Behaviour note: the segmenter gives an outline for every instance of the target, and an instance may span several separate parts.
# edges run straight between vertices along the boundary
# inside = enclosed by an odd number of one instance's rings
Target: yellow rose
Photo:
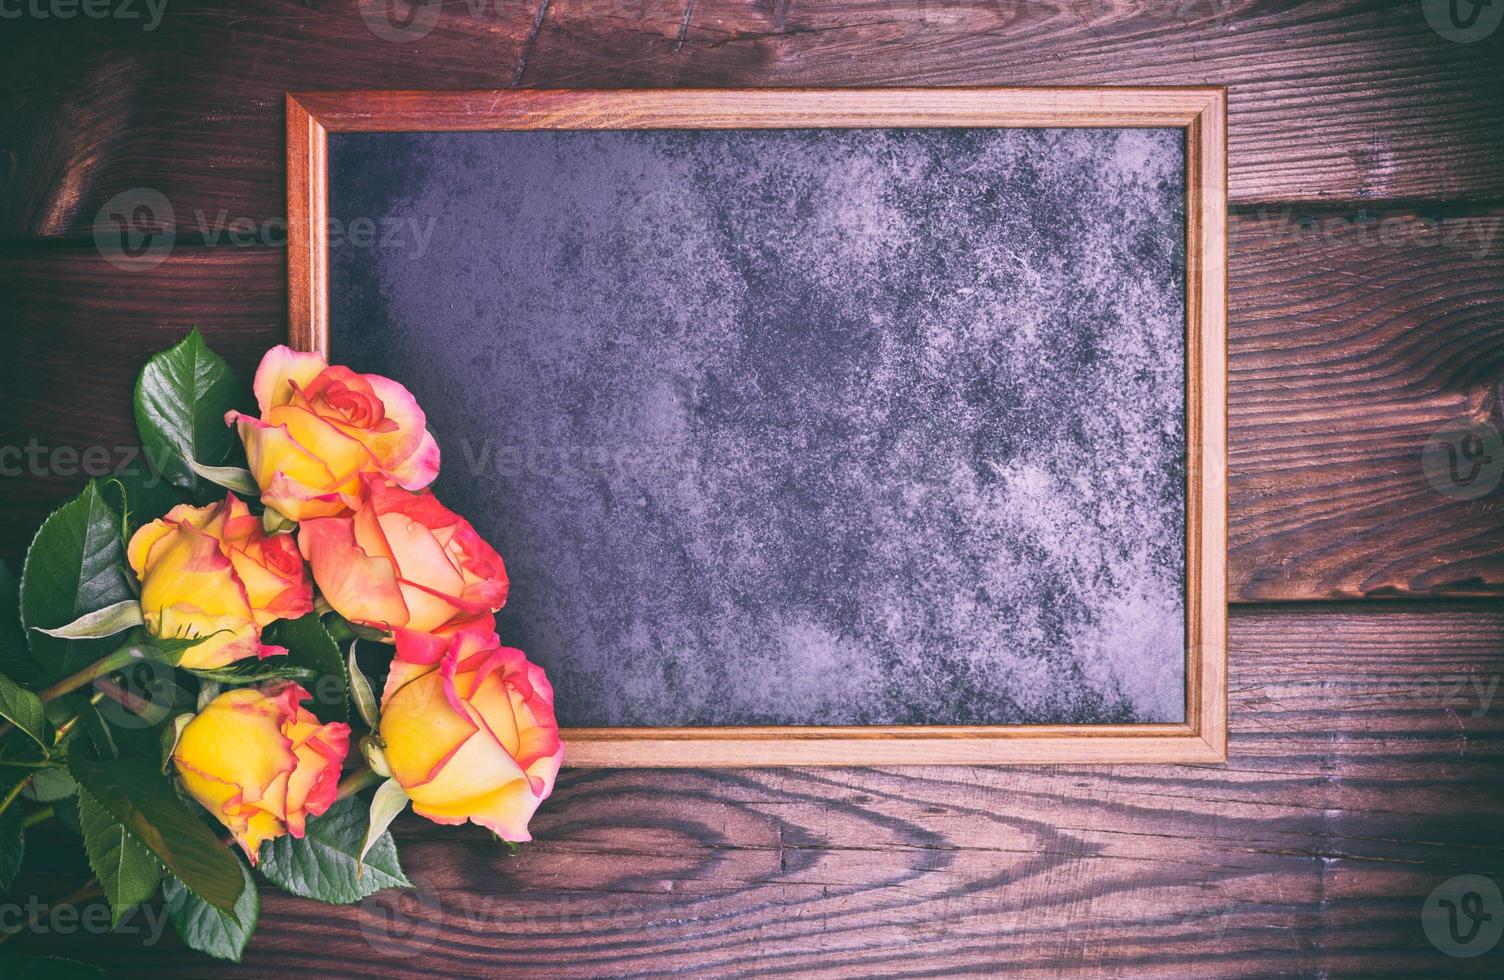
[[[349,726],[339,723],[322,724],[299,703],[311,697],[300,685],[289,681],[261,690],[241,687],[216,696],[184,729],[173,752],[173,761],[184,788],[228,829],[255,865],[262,842],[290,833],[299,838],[304,836],[306,817],[322,815],[335,800],[341,767],[348,748]]]
[[[295,351],[281,345],[266,353],[254,378],[254,391],[261,414],[260,420],[232,410],[225,422],[236,425],[264,503],[294,521],[346,514],[359,490],[362,473],[386,478],[411,491],[426,487],[438,474],[440,456],[437,444],[427,430],[425,417],[411,393],[400,384],[382,376],[356,373],[345,367],[327,365],[322,355]]]
[[[286,649],[261,643],[261,629],[279,618],[298,618],[313,609],[312,587],[291,534],[267,535],[245,503],[229,493],[224,501],[204,507],[178,505],[165,516],[136,530],[127,548],[128,561],[141,583],[141,605],[147,631],[154,636],[175,638],[206,637],[185,652],[180,665],[189,668],[216,668],[246,657],[285,653]]]
[[[417,813],[443,825],[474,821],[510,841],[530,841],[528,822],[541,802],[551,793],[564,753],[553,708],[553,690],[542,669],[526,660],[522,651],[501,647],[497,636],[465,631],[448,638],[397,629],[395,655],[384,693],[379,726],[387,766],[408,794]]]

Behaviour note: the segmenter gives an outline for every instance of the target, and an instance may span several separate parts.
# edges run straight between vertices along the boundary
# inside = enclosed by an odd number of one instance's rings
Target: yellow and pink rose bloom
[[[341,767],[348,750],[349,727],[341,723],[322,723],[300,703],[311,697],[301,686],[289,680],[262,690],[245,686],[218,695],[185,726],[171,755],[179,778],[188,792],[225,826],[255,865],[263,842],[286,834],[303,838],[308,817],[323,815],[336,799]]]
[[[401,630],[448,635],[470,627],[489,633],[492,614],[505,604],[510,584],[500,555],[476,533],[471,524],[442,505],[429,491],[411,493],[385,480],[364,477],[361,506],[350,515],[306,520],[299,526],[298,541],[320,591],[331,607],[352,622],[383,631]]]
[[[426,487],[437,475],[441,458],[437,444],[426,428],[426,418],[412,394],[401,384],[379,375],[357,373],[343,366],[329,366],[322,355],[279,346],[267,352],[256,372],[253,388],[261,417],[231,411],[225,421],[236,426],[264,504],[292,521],[346,514],[358,504],[361,475],[379,476],[411,491]]]
[[[528,661],[520,650],[503,647],[495,635],[464,631],[447,638],[398,629],[394,657],[383,695],[380,722],[386,765],[408,795],[416,813],[441,824],[477,823],[513,843],[531,840],[528,824],[537,807],[551,794],[564,754],[553,706],[554,692],[542,668]]]
[[[152,636],[181,639],[201,637],[201,641],[184,652],[180,664],[186,668],[213,669],[247,657],[286,653],[283,648],[262,643],[262,629],[278,619],[299,617],[313,610],[313,589],[291,534],[266,534],[260,522],[236,495],[228,493],[223,501],[203,507],[180,505],[135,532],[127,546],[127,560],[141,583],[141,607],[146,629]]]

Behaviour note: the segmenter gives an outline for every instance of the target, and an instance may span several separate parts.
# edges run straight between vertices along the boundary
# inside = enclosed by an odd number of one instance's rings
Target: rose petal
[[[364,375],[364,380],[382,403],[385,418],[391,425],[387,430],[372,433],[365,438],[367,446],[388,474],[405,463],[418,452],[426,437],[426,418],[416,399],[406,387],[395,381],[379,375]]]
[[[418,447],[399,464],[387,470],[388,474],[399,486],[410,491],[420,490],[430,485],[439,473],[441,462],[441,456],[438,443],[429,432],[424,431]]]
[[[253,389],[260,411],[264,417],[274,406],[285,404],[291,398],[293,386],[307,387],[324,369],[327,363],[321,354],[295,351],[283,344],[269,350],[260,363],[253,382]]]
[[[333,487],[347,485],[353,491],[359,475],[373,468],[373,459],[368,449],[360,440],[348,436],[327,420],[295,404],[274,407],[264,418],[264,424],[275,427],[284,427],[290,438],[301,450],[320,462],[331,476],[334,483],[322,485]],[[285,465],[278,464],[279,470],[297,475]]]
[[[478,730],[466,715],[454,712],[445,699],[443,680],[436,671],[431,671],[397,689],[384,703],[379,729],[386,746],[386,759],[395,777],[411,793],[432,781]]]
[[[232,412],[227,416],[236,426],[246,451],[250,471],[263,492],[263,501],[276,483],[284,482],[283,495],[300,499],[335,493],[340,484],[327,464],[294,439],[285,425],[273,425],[258,419]]]
[[[383,558],[368,556],[355,542],[353,521],[349,518],[322,518],[302,521],[298,534],[299,548],[310,564],[314,580],[330,605],[351,621],[386,630],[407,625],[409,617],[392,563]]]
[[[349,726],[341,723],[320,724],[310,712],[300,709],[298,719],[284,729],[292,741],[299,764],[289,778],[287,797],[287,823],[289,832],[295,837],[303,838],[306,816],[321,816],[335,800],[342,762],[348,752]]]
[[[435,635],[403,628],[394,629],[395,655],[391,663],[382,696],[384,705],[396,691],[406,684],[436,669],[447,649],[447,641]]]
[[[352,499],[337,491],[321,493],[277,471],[270,483],[263,491],[262,500],[265,505],[292,521],[299,522],[315,518],[334,517],[348,514],[355,504]]]

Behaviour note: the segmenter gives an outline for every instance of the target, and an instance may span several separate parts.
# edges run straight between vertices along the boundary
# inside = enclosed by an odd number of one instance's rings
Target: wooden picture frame
[[[953,88],[568,91],[562,90],[332,92],[289,94],[287,101],[288,260],[290,341],[295,348],[329,353],[328,177],[327,134],[332,132],[935,127],[1151,127],[1184,129],[1186,156],[1186,710],[1184,723],[1117,725],[636,728],[565,729],[566,763],[575,766],[915,765],[1034,763],[1213,763],[1225,761],[1227,727],[1226,474],[1226,206],[1226,92],[1222,87],[1135,88]]]

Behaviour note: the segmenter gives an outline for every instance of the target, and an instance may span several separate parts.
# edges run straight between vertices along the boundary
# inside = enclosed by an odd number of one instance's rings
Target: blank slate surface
[[[330,134],[331,358],[399,379],[416,393],[444,455],[435,491],[500,550],[513,581],[498,631],[549,671],[564,726],[1072,724],[1185,720],[1185,150],[1180,129],[890,129]]]

